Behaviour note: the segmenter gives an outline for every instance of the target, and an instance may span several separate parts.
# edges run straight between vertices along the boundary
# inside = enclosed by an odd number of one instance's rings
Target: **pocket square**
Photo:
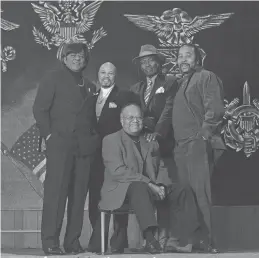
[[[155,94],[164,93],[165,91],[164,87],[161,87],[157,89],[155,93]]]
[[[114,102],[110,102],[109,104],[109,108],[117,108],[117,106]]]

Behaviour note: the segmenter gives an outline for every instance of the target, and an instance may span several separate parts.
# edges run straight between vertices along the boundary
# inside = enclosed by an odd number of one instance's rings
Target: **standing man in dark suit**
[[[121,107],[130,102],[134,101],[135,95],[131,92],[120,89],[115,83],[116,75],[116,68],[111,62],[106,62],[100,66],[98,73],[98,82],[101,87],[96,98],[96,105],[97,131],[102,139],[107,135],[111,134],[120,130],[121,129],[120,114]],[[100,213],[98,208],[98,204],[100,200],[100,193],[104,178],[104,166],[102,158],[101,147],[96,154],[94,165],[92,169],[90,177],[89,200],[89,216],[93,231],[88,247],[88,251],[95,252],[101,252],[101,226]],[[127,232],[124,231],[125,227],[119,227],[120,222],[124,224],[128,222],[128,216],[122,215],[114,215],[114,233],[111,239],[111,249],[112,253],[121,252],[128,246]],[[110,218],[107,214],[106,220],[107,220],[106,226],[107,225],[106,231],[108,235],[108,229]],[[106,241],[108,237],[106,234]]]
[[[224,113],[223,90],[223,86],[219,77],[212,72],[208,71],[201,67],[201,59],[199,51],[195,45],[189,44],[180,47],[178,54],[178,64],[183,77],[180,81],[180,87],[175,97],[172,116],[172,121],[174,132],[174,136],[177,143],[175,150],[175,160],[177,165],[179,180],[184,184],[190,184],[197,197],[197,201],[205,222],[208,232],[208,242],[204,245],[205,251],[214,252],[218,251],[213,246],[211,227],[211,208],[212,204],[211,197],[211,176],[215,164],[225,148],[223,141],[220,136],[221,126]]]
[[[60,234],[67,200],[67,223],[64,244],[65,253],[74,254],[83,252],[79,239],[81,232],[83,223],[84,207],[88,189],[91,164],[96,150],[100,144],[100,139],[96,133],[95,99],[94,94],[96,90],[94,85],[82,74],[87,65],[89,57],[89,52],[87,46],[81,43],[72,43],[64,45],[61,56],[62,68],[48,74],[40,84],[33,108],[34,117],[39,128],[41,136],[46,143],[46,176],[44,184],[44,193],[41,234],[42,242],[42,247],[46,255],[59,255],[64,253],[60,248]]]
[[[174,142],[172,128],[172,114],[173,100],[178,87],[176,77],[172,76],[167,76],[162,74],[162,66],[165,60],[163,55],[161,55],[153,45],[142,45],[139,56],[132,60],[135,61],[139,61],[140,67],[145,77],[145,79],[137,83],[131,87],[131,91],[137,94],[141,103],[141,108],[144,114],[143,127],[148,141],[154,140],[158,140],[161,156],[161,164],[158,177],[160,181],[167,185],[171,184],[173,181],[177,181],[177,177],[176,169],[172,155],[172,151],[174,147]],[[161,203],[161,208],[158,213],[158,217],[163,216],[160,220],[160,239],[166,234],[166,228],[168,228],[168,220],[165,219],[169,217],[167,206],[163,207],[163,203]]]
[[[146,240],[145,252],[154,253],[161,252],[161,246],[154,236],[158,226],[155,214],[155,205],[157,201],[165,200],[167,204],[173,212],[181,213],[182,244],[189,245],[189,252],[192,246],[190,241],[193,233],[198,226],[197,211],[194,196],[190,187],[182,187],[178,184],[172,184],[167,187],[161,185],[158,176],[160,161],[160,155],[158,141],[147,141],[142,134],[143,122],[143,114],[139,106],[135,104],[127,104],[121,111],[121,116],[122,130],[107,136],[103,140],[103,145],[102,152],[105,168],[105,178],[101,193],[100,207],[105,210],[114,210],[118,209],[125,203],[129,203],[135,213],[144,237]],[[176,205],[177,209],[173,209]]]

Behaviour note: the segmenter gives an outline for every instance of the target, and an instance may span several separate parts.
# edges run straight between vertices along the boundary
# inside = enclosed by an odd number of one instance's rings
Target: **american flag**
[[[43,183],[45,179],[46,167],[46,158],[44,153],[43,152],[39,152],[39,146],[40,134],[38,129],[34,123],[26,132],[25,132],[20,136],[11,149],[10,151],[11,155],[21,162],[28,168],[31,170],[34,175],[36,175],[39,180]]]

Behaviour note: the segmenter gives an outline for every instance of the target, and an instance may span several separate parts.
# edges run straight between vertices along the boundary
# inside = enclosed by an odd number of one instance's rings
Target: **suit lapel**
[[[149,99],[147,103],[147,107],[148,107],[151,101],[154,96],[156,91],[159,87],[163,86],[163,85],[165,81],[165,77],[163,75],[159,75],[159,73],[155,80],[154,85],[150,94]]]
[[[76,103],[75,104],[76,113],[79,113],[83,107],[84,101],[83,97],[80,91],[79,86],[77,86],[73,77],[66,69],[67,68],[62,68],[64,69],[62,75],[62,81],[64,81],[63,86],[67,88],[68,94],[69,94],[71,98],[76,99]]]
[[[181,79],[183,80],[180,85],[180,87],[183,87],[183,93],[186,104],[192,112],[192,110],[186,94],[186,91],[189,85],[191,79],[194,73],[193,71],[192,73],[187,76],[188,77]]]
[[[145,159],[146,159],[149,148],[149,144],[148,143],[143,136],[140,136],[140,140],[141,152],[143,160],[145,161]]]
[[[116,98],[118,90],[118,86],[117,88],[116,84],[110,93],[107,99],[106,100],[101,112],[98,122],[99,124],[102,121],[105,116],[105,114],[109,109],[109,104],[110,102],[114,102]],[[96,102],[100,93],[100,90],[99,93],[96,99]]]
[[[83,107],[86,101],[89,97],[91,97],[95,98],[95,95],[92,95],[90,87],[87,86],[89,86],[85,78],[84,77],[85,83],[84,87],[85,89],[86,95],[84,99],[81,93],[79,86],[76,86],[80,96],[81,96],[82,102],[81,106],[79,110],[80,112]],[[94,102],[95,104],[95,99]]]
[[[124,143],[126,147],[127,152],[128,152],[136,158],[133,160],[130,160],[130,162],[134,162],[134,160],[137,161],[137,164],[136,164],[139,168],[139,171],[143,172],[143,160],[140,153],[139,152],[133,141],[122,129],[122,134]],[[130,164],[133,165],[135,165],[134,164]]]
[[[142,110],[145,110],[146,109],[146,105],[144,99],[144,94],[147,84],[147,83],[143,81],[143,82],[140,83],[140,90],[139,95],[140,93],[140,98]]]

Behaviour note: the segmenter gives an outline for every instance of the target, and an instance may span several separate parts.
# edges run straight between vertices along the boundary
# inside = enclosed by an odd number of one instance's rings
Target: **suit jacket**
[[[110,93],[103,107],[101,114],[97,123],[97,131],[102,139],[107,135],[114,133],[120,130],[121,129],[120,114],[121,108],[128,103],[134,102],[135,98],[135,94],[132,93],[132,92],[120,89],[116,84]],[[98,96],[96,96],[95,106],[98,98]],[[100,93],[100,89],[99,92],[97,93]]]
[[[101,200],[99,204],[100,208],[110,210],[118,209],[122,206],[130,183],[134,181],[139,181],[147,183],[151,181],[156,182],[160,162],[158,141],[148,142],[146,141],[143,136],[140,136],[141,154],[140,154],[132,139],[122,130],[107,136],[103,140],[102,152],[105,168],[105,178],[101,193]]]
[[[206,134],[210,136],[210,141],[213,148],[218,149],[226,149],[225,145],[220,135],[221,127],[223,119],[224,111],[224,101],[223,86],[222,82],[219,77],[212,72],[206,70],[201,67],[198,67],[195,72],[191,74],[189,78],[188,83],[185,87],[184,92],[184,99],[191,111],[200,131],[196,133]],[[176,127],[180,125],[176,124],[173,126]],[[182,112],[179,116],[183,116]]]
[[[144,125],[149,132],[155,132],[159,133],[163,137],[159,141],[161,156],[172,155],[172,149],[174,145],[174,142],[172,130],[172,115],[173,101],[178,88],[177,78],[173,76],[169,75],[165,76],[160,74],[156,77],[150,97],[148,102],[146,106],[144,99],[144,93],[146,89],[147,85],[146,80],[138,82],[137,84],[133,85],[130,89],[139,96],[141,104],[142,109],[144,113]],[[164,88],[164,93],[155,93],[160,87]],[[153,120],[149,119],[153,117]]]
[[[40,84],[33,107],[33,113],[38,127],[40,131],[40,135],[44,138],[50,134],[70,135],[73,133],[78,132],[80,136],[80,140],[78,142],[81,154],[86,155],[94,151],[95,147],[100,143],[99,137],[94,133],[96,128],[95,103],[95,98],[94,96],[96,89],[95,85],[90,82],[87,78],[84,78],[86,92],[87,94],[85,100],[80,92],[80,88],[76,86],[74,78],[65,67],[58,70],[52,71],[46,75]]]

